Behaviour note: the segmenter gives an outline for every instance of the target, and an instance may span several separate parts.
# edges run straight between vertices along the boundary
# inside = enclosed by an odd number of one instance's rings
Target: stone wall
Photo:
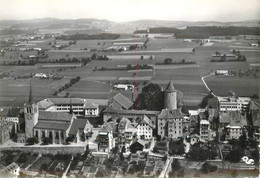
[[[4,150],[18,150],[26,152],[36,153],[43,154],[58,154],[56,153],[65,154],[72,154],[76,155],[78,153],[83,154],[86,148],[85,146],[59,146],[55,147],[53,146],[47,147],[41,146],[39,147],[14,147],[2,148],[1,151]]]

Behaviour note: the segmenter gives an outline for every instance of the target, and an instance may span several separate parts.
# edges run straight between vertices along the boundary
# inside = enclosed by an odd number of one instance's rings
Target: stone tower
[[[171,80],[170,81],[167,86],[164,92],[164,108],[167,109],[178,109],[178,99],[177,101],[178,90],[175,89]]]
[[[24,109],[25,127],[25,135],[26,139],[34,136],[33,131],[34,126],[38,123],[39,112],[37,104],[33,101],[32,89],[31,85],[31,81],[30,80],[30,85],[29,98],[28,102],[24,104]]]

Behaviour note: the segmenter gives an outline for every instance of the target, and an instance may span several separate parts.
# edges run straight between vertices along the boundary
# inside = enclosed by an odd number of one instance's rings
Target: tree
[[[41,144],[45,145],[52,144],[52,139],[48,137],[44,137],[43,139],[43,143]]]
[[[67,137],[65,141],[67,143],[74,141],[73,140],[73,138],[71,137]]]
[[[241,136],[239,138],[239,143],[242,149],[243,149],[247,148],[248,144],[247,140],[247,136],[245,132],[246,131],[243,131]]]
[[[120,152],[120,160],[123,161],[124,161],[125,158],[124,157],[123,152]]]
[[[179,161],[176,159],[172,162],[171,166],[172,168],[172,172],[175,172],[180,170],[181,168]]]
[[[211,166],[210,165],[208,162],[206,162],[202,165],[201,170],[203,173],[208,173],[210,169]]]
[[[209,155],[209,151],[205,149],[193,145],[190,150],[188,154],[187,153],[187,158],[194,161],[204,161],[208,159]]]
[[[226,55],[225,53],[222,57],[221,55],[221,61],[226,61]]]
[[[243,151],[242,148],[233,148],[235,149],[231,150],[227,158],[230,162],[236,163],[239,162],[243,155]]]
[[[126,68],[126,70],[132,70],[133,68],[131,64],[128,64]]]
[[[167,58],[165,59],[164,60],[164,64],[171,64],[173,60],[171,59],[173,58]]]
[[[125,153],[126,151],[126,149],[124,145],[121,150],[122,153]]]
[[[97,58],[97,56],[94,52],[91,57],[91,60],[96,60]]]
[[[182,63],[185,63],[185,59],[182,59]]]
[[[142,92],[139,94],[136,103],[137,101],[137,108],[140,109],[154,110],[158,110],[159,111],[163,109],[164,105],[164,100],[163,93],[159,85],[150,83],[146,86],[142,88]]]

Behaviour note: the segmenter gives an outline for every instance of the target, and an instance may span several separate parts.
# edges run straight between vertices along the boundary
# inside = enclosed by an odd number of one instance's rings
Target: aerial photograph
[[[260,0],[95,0],[0,0],[0,178],[93,178],[97,177],[118,178],[232,178],[259,178],[260,119]]]

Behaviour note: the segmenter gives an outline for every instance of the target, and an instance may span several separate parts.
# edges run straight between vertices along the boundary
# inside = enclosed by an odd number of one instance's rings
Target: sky
[[[260,20],[260,0],[0,0],[0,20],[15,20],[30,19],[50,17],[56,18],[67,19],[90,18],[105,19],[117,22],[124,22],[144,19],[161,20],[195,21],[221,21],[226,22],[231,21]]]

